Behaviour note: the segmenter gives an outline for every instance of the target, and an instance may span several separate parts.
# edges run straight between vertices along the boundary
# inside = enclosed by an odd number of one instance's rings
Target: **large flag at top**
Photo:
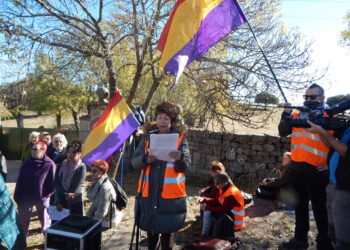
[[[216,43],[236,28],[246,21],[245,17],[236,0],[178,0],[163,30],[158,44],[157,49],[162,52],[160,63],[160,67],[162,67],[175,76],[175,81],[171,87],[170,90],[174,87],[183,71],[185,67],[198,58],[202,56]]]
[[[120,149],[124,142],[140,125],[127,104],[118,91],[115,94],[94,126],[83,145],[82,155],[82,159],[89,167],[96,160],[105,160],[117,150]]]

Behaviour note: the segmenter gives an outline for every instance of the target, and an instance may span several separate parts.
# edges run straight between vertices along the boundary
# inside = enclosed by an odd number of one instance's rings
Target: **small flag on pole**
[[[118,91],[117,91],[94,126],[83,145],[82,155],[82,159],[89,167],[96,160],[105,160],[117,150],[121,148],[125,140],[140,126],[129,107]]]
[[[160,67],[162,67],[175,76],[175,81],[171,87],[170,90],[175,86],[185,67],[198,58],[204,55],[210,48],[233,30],[246,22],[245,17],[236,0],[178,0],[163,30],[158,44],[157,49],[162,52],[160,63]]]

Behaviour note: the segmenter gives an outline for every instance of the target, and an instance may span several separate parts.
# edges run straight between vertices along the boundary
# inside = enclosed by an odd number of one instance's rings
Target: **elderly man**
[[[284,109],[280,123],[278,127],[280,136],[286,136],[291,134],[291,155],[292,163],[291,170],[294,174],[293,185],[297,194],[297,203],[295,209],[295,230],[294,237],[281,245],[288,249],[306,249],[308,245],[309,217],[309,201],[311,201],[313,211],[318,231],[316,239],[317,249],[333,249],[331,242],[328,236],[328,229],[326,199],[326,187],[328,183],[328,177],[327,156],[329,149],[321,140],[319,134],[311,132],[304,128],[293,127],[288,120],[291,114],[293,118],[308,119],[310,114],[317,115],[324,115],[324,108],[326,107],[324,103],[325,98],[323,88],[316,84],[312,84],[306,91],[304,96],[305,102],[311,108],[310,112],[297,112],[292,114],[292,110],[287,108]],[[313,106],[309,105],[311,100]]]
[[[52,137],[52,148],[48,149],[47,155],[53,160],[57,167],[58,166],[67,158],[66,148],[67,146],[67,140],[65,136],[62,134],[58,133]]]

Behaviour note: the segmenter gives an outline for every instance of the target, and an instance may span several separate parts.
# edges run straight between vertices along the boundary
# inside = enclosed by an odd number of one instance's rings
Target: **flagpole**
[[[256,41],[261,52],[262,53],[265,60],[273,76],[274,80],[275,80],[280,91],[283,97],[285,102],[288,102],[286,97],[285,96],[283,91],[275,74],[264,52],[261,45],[252,28],[247,18],[246,17],[245,13],[243,12],[242,8],[240,8],[245,19],[246,19],[246,23],[247,23],[249,28],[252,33],[254,38]],[[237,1],[238,5],[240,4]]]

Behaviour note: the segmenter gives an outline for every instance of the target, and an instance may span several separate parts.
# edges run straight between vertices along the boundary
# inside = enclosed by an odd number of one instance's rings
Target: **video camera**
[[[319,101],[305,101],[303,106],[284,106],[284,108],[297,109],[302,112],[306,112],[308,115],[308,120],[318,125],[327,130],[336,130],[345,129],[347,125],[347,120],[344,118],[333,117],[337,114],[341,113],[349,109],[350,109],[350,100],[341,102],[334,107],[324,108]],[[289,123],[292,127],[310,128],[310,126],[307,122],[307,119],[298,118],[294,118],[291,116],[287,116]],[[325,113],[330,117],[325,117],[324,114]]]

